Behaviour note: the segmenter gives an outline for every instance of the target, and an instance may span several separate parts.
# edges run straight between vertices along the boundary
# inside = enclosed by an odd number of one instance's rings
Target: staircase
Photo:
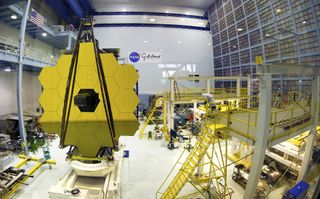
[[[143,125],[139,132],[140,139],[142,139],[143,135],[144,132],[147,126],[152,119],[153,116],[156,109],[157,109],[157,104],[158,106],[161,102],[162,98],[158,98],[158,99],[153,101],[152,105],[150,106],[151,110],[148,115],[147,119]]]
[[[226,126],[222,124],[216,124],[214,128],[210,127],[204,127],[200,136],[199,136],[197,141],[184,163],[179,171],[173,179],[168,187],[164,193],[162,194],[161,199],[171,199],[176,198],[179,193],[184,186],[189,180],[191,176],[194,172],[197,167],[198,167],[199,163],[205,154],[208,148],[213,141],[215,134],[216,131],[220,129],[225,128]]]

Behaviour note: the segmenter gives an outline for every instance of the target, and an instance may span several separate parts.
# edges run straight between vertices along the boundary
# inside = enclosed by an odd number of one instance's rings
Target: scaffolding
[[[251,82],[247,82],[245,92],[241,92],[241,88],[238,83],[235,91],[230,91],[226,93],[221,92],[221,89],[210,88],[208,77],[198,77],[190,78],[194,81],[207,80],[206,88],[194,89],[189,91],[185,88],[179,89],[179,93],[175,92],[174,85],[174,81],[183,80],[190,80],[189,78],[177,77],[171,78],[171,92],[167,93],[168,103],[168,112],[167,117],[169,130],[174,126],[174,109],[175,104],[194,104],[194,110],[196,110],[196,104],[206,99],[199,94],[208,91],[214,95],[218,115],[215,116],[216,120],[208,120],[208,118],[201,120],[202,127],[201,132],[193,149],[187,157],[182,154],[174,168],[182,164],[181,168],[173,179],[167,177],[165,181],[161,186],[158,192],[162,194],[162,198],[176,198],[184,185],[189,182],[193,185],[192,176],[194,176],[195,169],[201,164],[202,158],[211,145],[218,144],[221,140],[209,136],[223,130],[228,132],[231,136],[240,140],[243,148],[254,149],[254,153],[238,154],[227,154],[227,146],[222,157],[233,156],[232,161],[235,162],[241,161],[248,162],[247,156],[253,154],[254,161],[246,166],[250,167],[250,171],[245,192],[244,198],[253,198],[256,193],[256,187],[261,174],[261,169],[263,165],[267,147],[268,148],[307,132],[306,141],[304,154],[298,176],[298,180],[314,178],[319,177],[316,174],[318,167],[312,170],[313,176],[307,175],[309,162],[312,152],[313,142],[316,138],[315,130],[319,119],[319,78],[320,74],[317,68],[307,66],[291,64],[275,64],[271,65],[260,65],[257,67],[258,75],[258,92],[253,95]],[[272,94],[272,76],[289,75],[299,75],[303,73],[305,79],[311,82],[310,90],[305,89],[291,90],[283,94],[279,92]],[[209,197],[201,190],[206,190],[207,186],[199,188],[194,186],[205,198]],[[216,187],[216,195],[224,196]],[[218,131],[216,127],[208,130],[211,121],[211,126],[219,126]],[[237,83],[241,82],[241,78],[235,77]],[[165,185],[169,187],[164,191],[162,190]],[[171,174],[177,171],[177,169],[172,169]],[[193,159],[196,153],[198,158]],[[204,114],[208,114],[207,109]],[[232,78],[227,77],[228,81]],[[296,78],[295,81],[301,81]],[[227,145],[227,139],[225,141]]]

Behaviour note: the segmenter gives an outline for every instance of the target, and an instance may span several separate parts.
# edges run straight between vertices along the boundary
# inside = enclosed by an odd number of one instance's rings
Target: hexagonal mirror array
[[[106,121],[106,116],[104,110],[104,104],[100,102],[102,99],[100,85],[94,55],[93,43],[81,43],[80,46],[77,72],[74,90],[72,94],[72,101],[68,127],[65,140],[65,145],[72,145],[77,147],[82,156],[94,157],[100,148],[111,146],[111,139]],[[134,110],[140,101],[133,89],[139,77],[135,69],[132,65],[119,65],[113,55],[108,53],[100,54],[107,85],[115,127],[117,140],[122,135],[132,136],[140,126],[134,114]],[[42,70],[39,76],[39,79],[43,87],[43,91],[40,97],[40,103],[44,111],[40,121],[45,131],[60,133],[60,129],[62,116],[67,79],[72,57],[71,55],[62,55],[55,67],[47,67]],[[85,109],[91,111],[82,111]]]

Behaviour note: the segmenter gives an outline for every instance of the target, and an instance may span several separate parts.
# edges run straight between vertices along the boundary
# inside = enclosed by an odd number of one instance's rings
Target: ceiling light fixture
[[[11,66],[10,68],[9,66],[5,68],[4,71],[7,72],[11,72],[12,71]]]
[[[43,37],[47,37],[47,33],[45,32],[43,32],[42,35]]]
[[[13,14],[13,16],[12,14],[10,18],[15,20],[16,18],[17,20],[17,15]]]
[[[126,12],[127,11],[124,7],[124,9],[122,9],[122,12]]]
[[[169,13],[168,9],[166,12],[165,10],[165,13]]]
[[[276,13],[279,13],[283,10],[280,9],[276,9]]]
[[[146,40],[144,40],[144,43],[148,43],[148,41]]]
[[[189,15],[191,14],[188,12],[184,14]]]
[[[236,29],[239,31],[243,31],[243,29],[241,28]]]
[[[268,37],[271,35],[268,33],[267,32],[265,36]]]
[[[208,43],[208,46],[211,46],[211,43]]]
[[[304,24],[306,24],[306,21],[301,22]]]
[[[156,21],[156,19],[152,18],[149,20],[152,22]]]
[[[233,48],[237,48],[238,47],[234,45]]]

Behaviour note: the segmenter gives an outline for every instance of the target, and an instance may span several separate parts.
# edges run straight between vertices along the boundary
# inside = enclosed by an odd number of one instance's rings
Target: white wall
[[[0,115],[11,113],[17,113],[17,106],[16,83],[16,71],[9,72],[5,72],[1,67],[0,70],[0,96],[1,94],[0,101]],[[36,112],[36,110],[39,106],[38,98],[39,98],[42,88],[38,79],[38,74],[29,72],[24,72],[23,77],[23,102],[25,111]]]
[[[95,35],[99,42],[100,48],[120,48],[120,56],[128,58],[129,52],[135,51],[162,52],[162,59],[161,63],[134,64],[139,71],[140,78],[139,81],[139,88],[141,93],[153,94],[168,88],[168,83],[162,76],[164,70],[172,70],[172,68],[160,68],[165,64],[170,67],[168,64],[176,64],[179,68],[176,75],[185,76],[193,73],[187,72],[183,72],[182,68],[187,65],[195,65],[196,67],[194,74],[200,74],[200,76],[213,76],[213,60],[212,56],[211,35],[206,31],[189,30],[181,29],[159,28],[95,28]],[[180,40],[181,44],[176,43]],[[144,43],[144,41],[148,41],[148,43]]]

